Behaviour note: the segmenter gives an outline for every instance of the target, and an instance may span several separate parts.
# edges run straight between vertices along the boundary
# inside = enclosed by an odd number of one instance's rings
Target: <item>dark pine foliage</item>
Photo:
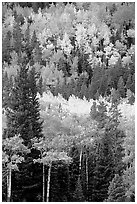
[[[108,192],[108,200],[107,198],[106,202],[123,202],[127,201],[125,199],[125,185],[124,187],[122,176],[120,176],[117,174],[116,174],[112,181],[111,180]]]

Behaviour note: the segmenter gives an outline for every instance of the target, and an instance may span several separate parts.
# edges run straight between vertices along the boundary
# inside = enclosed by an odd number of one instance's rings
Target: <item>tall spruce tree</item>
[[[80,177],[78,177],[78,180],[76,184],[76,188],[74,193],[73,198],[75,202],[84,202],[85,200],[83,193],[81,182]]]
[[[112,154],[108,144],[107,140],[104,139],[106,138],[102,138],[102,141],[97,144],[96,154],[95,165],[93,175],[93,183],[92,198],[92,202],[103,202],[103,200],[107,198],[107,193],[110,180],[111,181],[113,174],[113,164],[111,160]]]
[[[122,98],[125,97],[125,88],[124,83],[122,75],[119,79],[117,86],[119,92]]]
[[[13,39],[14,49],[18,55],[19,56],[21,57],[22,43],[23,36],[20,26],[18,22],[17,21],[14,25],[13,30]]]
[[[33,132],[33,137],[38,137],[38,138],[42,137],[42,121],[40,121],[40,111],[39,104],[38,100],[37,95],[38,92],[36,83],[38,76],[36,72],[34,67],[33,66],[29,73],[28,77],[29,81],[30,93],[30,122],[29,126],[30,125]]]
[[[10,61],[11,55],[10,57],[11,45],[11,38],[12,36],[10,31],[8,31],[5,37],[4,35],[2,38],[2,59],[3,63],[4,61],[9,63]]]
[[[7,131],[8,137],[13,136],[15,135],[13,134],[20,134],[20,135],[24,140],[24,144],[28,146],[29,145],[31,144],[30,140],[34,137],[41,137],[42,133],[42,122],[40,122],[39,104],[38,102],[37,95],[36,80],[36,76],[35,69],[30,70],[29,72],[29,68],[24,59],[23,59],[21,64],[20,62],[20,70],[18,70],[18,73],[15,79],[15,83],[13,89],[12,87],[12,92],[10,102],[10,106],[7,113],[8,121],[8,127]]]
[[[125,198],[126,198],[125,195],[125,187],[123,181],[122,176],[120,176],[117,174],[116,174],[112,181],[111,180],[110,185],[108,191],[108,198],[104,201],[109,202],[122,202],[126,201]]]
[[[20,136],[24,141],[24,145],[28,146],[26,147],[31,147],[31,139],[34,137],[42,137],[42,123],[40,120],[40,113],[39,104],[37,96],[37,87],[36,85],[37,75],[34,68],[30,69],[26,59],[22,57],[23,58],[19,60],[20,69],[17,74],[14,85],[12,88],[11,93],[9,106],[7,109],[7,122],[8,122],[6,134],[7,137],[12,137],[16,134],[19,134]],[[19,166],[20,170],[20,173],[18,173],[14,176],[13,174],[13,178],[14,192],[17,190],[15,184],[18,183],[19,188],[17,189],[23,193],[25,191],[21,188],[23,188],[31,190],[38,184],[41,174],[37,173],[41,171],[41,166],[38,164],[33,164],[33,159],[38,156],[38,152],[34,151],[32,151],[25,159],[23,163]]]

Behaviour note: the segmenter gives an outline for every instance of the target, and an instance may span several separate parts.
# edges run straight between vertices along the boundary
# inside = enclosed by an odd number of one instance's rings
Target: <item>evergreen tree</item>
[[[102,202],[107,198],[107,194],[109,183],[111,180],[113,176],[113,162],[111,161],[112,155],[112,153],[109,147],[107,140],[106,141],[104,137],[102,140],[102,141],[97,144],[96,150],[95,167],[93,173],[93,180],[92,187],[93,185],[92,196],[92,202]]]
[[[120,95],[122,98],[125,97],[125,89],[124,82],[122,77],[122,75],[119,79],[117,86],[118,92],[119,90]]]
[[[130,89],[127,89],[127,90],[126,94],[128,99],[128,103],[132,105],[135,103],[135,94],[134,96],[133,91],[132,93]]]
[[[36,136],[38,137],[41,136],[42,126],[41,122],[39,121],[40,117],[39,109],[39,105],[37,97],[36,79],[35,75],[35,71],[33,68],[28,75],[28,67],[23,60],[22,64],[20,64],[20,69],[18,72],[17,77],[16,77],[14,86],[12,89],[10,104],[7,115],[8,119],[8,126],[7,133],[9,138],[9,136],[13,136],[16,134],[20,134],[20,135],[24,140],[25,145],[30,145],[30,139],[31,139]]]
[[[76,188],[73,196],[74,202],[84,202],[85,201],[82,188],[80,177],[78,177],[78,180],[76,184]]]
[[[132,81],[132,77],[130,73],[126,82],[126,88],[129,89],[131,88]]]
[[[30,93],[30,110],[29,115],[30,119],[29,124],[33,132],[33,133],[32,137],[36,137],[38,138],[42,137],[42,120],[40,123],[40,109],[38,100],[37,95],[38,92],[36,82],[38,77],[36,71],[35,73],[35,68],[33,67],[30,71],[28,77],[29,81]]]
[[[6,36],[3,36],[2,39],[2,59],[3,63],[4,61],[10,63],[11,55],[10,57],[11,47],[11,38],[12,36],[10,31],[9,30],[6,34]]]
[[[35,47],[33,51],[33,59],[34,63],[40,63],[42,58],[42,52],[40,46],[39,48],[39,43],[37,42]]]
[[[6,108],[7,108],[10,103],[10,95],[12,84],[11,85],[11,80],[9,80],[7,72],[3,72],[2,77],[2,106]]]
[[[112,103],[115,103],[119,101],[120,97],[119,91],[114,89],[113,87],[111,90],[111,95]]]
[[[80,99],[81,97],[83,100],[84,95],[86,98],[87,94],[87,87],[85,83],[83,83],[81,87],[80,95]]]
[[[135,72],[132,77],[132,82],[130,90],[135,94]]]
[[[20,26],[18,22],[17,21],[14,25],[13,30],[13,39],[14,49],[18,55],[20,57],[21,57],[22,43],[23,38],[23,34],[22,34]]]
[[[106,202],[125,202],[125,188],[123,182],[122,176],[120,176],[117,174],[115,174],[115,176],[111,182],[110,183],[109,189],[108,192],[108,199],[107,197]]]
[[[105,126],[105,136],[107,140],[109,145],[112,152],[112,157],[111,159],[113,162],[114,167],[113,168],[115,174],[117,174],[121,175],[123,172],[124,167],[123,158],[124,154],[123,150],[124,152],[123,144],[125,136],[124,132],[123,131],[119,129],[119,124],[120,112],[118,111],[117,104],[119,103],[113,103],[109,111],[110,117],[109,115],[108,121]]]
[[[75,87],[76,83],[74,79],[72,77],[71,80],[69,84],[70,95],[73,95],[71,94],[75,95]]]
[[[30,61],[31,62],[33,58],[32,55],[31,41],[30,36],[30,29],[29,24],[26,30],[25,29],[24,38],[23,50],[26,54],[29,62]]]
[[[42,96],[44,90],[43,89],[43,82],[42,75],[39,79],[38,84],[38,91],[41,96]]]
[[[37,43],[37,38],[35,30],[34,30],[31,40],[31,44],[30,42],[31,46],[31,51],[36,47]]]
[[[35,72],[35,69],[33,68],[29,71],[29,67],[26,63],[25,59],[20,59],[20,63],[22,61],[20,64],[20,69],[15,79],[15,83],[13,88],[12,89],[10,100],[10,104],[7,110],[7,129],[6,133],[7,137],[12,137],[16,134],[17,134],[21,135],[19,136],[25,141],[23,142],[25,146],[31,147],[31,139],[35,137],[40,138],[38,137],[42,137],[42,123],[40,120],[40,113],[39,104],[37,96],[37,88],[36,84],[37,76]],[[38,152],[33,150],[32,151],[27,157],[26,157],[24,161],[20,166],[20,173],[15,175],[14,174],[14,179],[13,177],[15,185],[17,182],[20,187],[18,190],[21,190],[22,186],[30,190],[33,189],[38,182],[40,178],[40,174],[39,173],[37,173],[41,171],[41,167],[37,164],[33,164],[33,159],[38,156]],[[14,187],[14,192],[16,189],[16,187]]]

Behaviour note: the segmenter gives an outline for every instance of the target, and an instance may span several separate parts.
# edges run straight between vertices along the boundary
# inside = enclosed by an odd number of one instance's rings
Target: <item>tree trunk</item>
[[[47,197],[46,202],[49,202],[49,196],[50,184],[51,174],[51,170],[52,162],[49,166],[48,172],[48,176],[47,187]]]
[[[7,202],[10,202],[11,198],[11,171],[12,171],[11,167],[10,167],[7,178]]]
[[[87,202],[88,200],[88,179],[89,181],[88,176],[88,157],[86,152],[86,178],[87,190]]]
[[[80,153],[79,168],[79,176],[81,174],[82,162],[82,147]]]
[[[45,202],[45,165],[43,163],[43,202]]]

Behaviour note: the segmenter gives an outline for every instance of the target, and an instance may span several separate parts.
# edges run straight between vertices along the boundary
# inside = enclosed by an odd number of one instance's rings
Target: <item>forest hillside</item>
[[[2,200],[9,202],[129,202],[135,202],[135,2],[129,2],[101,2],[33,2],[3,2],[2,7]]]

